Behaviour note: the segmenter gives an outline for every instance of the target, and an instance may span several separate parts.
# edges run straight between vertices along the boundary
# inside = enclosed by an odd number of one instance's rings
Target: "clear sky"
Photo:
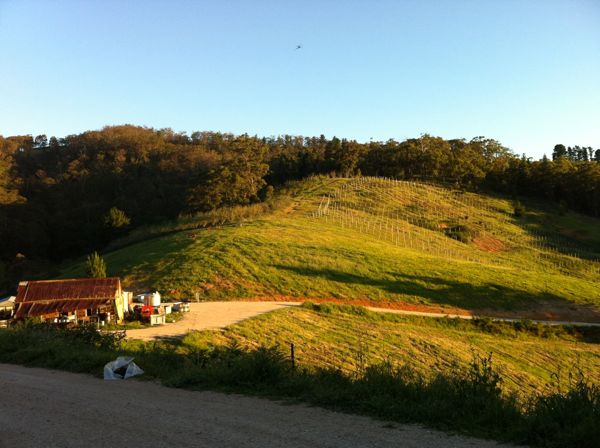
[[[516,152],[537,158],[558,144],[600,147],[600,0],[396,1],[283,1],[173,1],[56,1],[0,0],[0,135],[39,134],[62,136],[112,124],[128,123],[184,131],[207,130],[264,135],[289,134],[339,136],[365,141],[408,138],[427,133],[448,138],[483,136],[496,138]]]

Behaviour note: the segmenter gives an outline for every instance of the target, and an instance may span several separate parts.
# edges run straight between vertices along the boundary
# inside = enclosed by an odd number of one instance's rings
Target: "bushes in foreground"
[[[290,398],[340,410],[360,413],[402,422],[418,422],[444,429],[458,430],[472,434],[548,447],[600,447],[600,387],[588,384],[581,372],[574,376],[567,390],[531,397],[524,403],[501,392],[502,377],[493,366],[491,355],[484,357],[476,355],[468,369],[440,373],[425,379],[409,367],[396,365],[391,361],[369,366],[353,375],[334,369],[294,368],[288,357],[276,347],[244,350],[237,346],[187,346],[183,343],[144,343],[137,341],[124,344],[110,334],[99,333],[92,329],[62,330],[38,324],[28,324],[0,331],[0,361],[100,374],[105,363],[122,354],[133,355],[149,377],[160,379],[165,385],[187,388],[209,388],[283,398]]]
[[[549,395],[534,397],[526,414],[527,441],[532,444],[560,447],[564,446],[579,447],[600,447],[600,386],[587,383],[584,374],[578,373],[566,391],[557,391]]]

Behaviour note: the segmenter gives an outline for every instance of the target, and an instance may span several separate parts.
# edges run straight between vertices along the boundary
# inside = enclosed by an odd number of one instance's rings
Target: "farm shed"
[[[39,317],[45,320],[82,323],[94,320],[102,321],[109,320],[116,315],[118,321],[123,320],[124,300],[119,277],[111,278],[93,278],[58,280],[32,281],[23,281],[19,283],[15,304],[16,308],[15,315],[16,320],[30,317]]]

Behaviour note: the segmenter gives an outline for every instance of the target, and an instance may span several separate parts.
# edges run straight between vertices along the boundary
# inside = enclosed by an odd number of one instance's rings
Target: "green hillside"
[[[555,204],[525,202],[522,216],[514,217],[514,202],[508,199],[466,192],[428,184],[372,178],[340,179],[314,178],[297,184],[287,193],[288,199],[279,199],[277,207],[262,207],[263,213],[245,213],[245,218],[233,223],[203,228],[203,218],[190,218],[131,236],[141,238],[160,231],[165,233],[104,254],[110,274],[123,276],[125,286],[134,289],[157,289],[172,297],[188,298],[198,294],[202,300],[286,296],[301,298],[332,298],[388,305],[399,302],[464,308],[477,311],[526,310],[568,313],[583,309],[590,318],[598,318],[600,306],[600,220],[569,212],[561,214]],[[65,277],[82,275],[82,263],[76,263],[60,272]]]
[[[578,369],[585,373],[588,380],[596,384],[600,384],[600,328],[575,330],[549,326],[427,318],[370,312],[361,307],[350,307],[346,305],[317,305],[306,303],[301,307],[290,307],[243,321],[221,332],[207,331],[189,333],[183,340],[179,350],[188,355],[199,349],[207,350],[211,347],[235,346],[250,350],[263,346],[278,345],[286,354],[290,343],[294,343],[297,363],[305,368],[320,367],[339,369],[352,376],[367,366],[389,361],[396,365],[407,366],[426,379],[433,373],[466,370],[474,355],[486,356],[491,352],[494,364],[504,378],[503,389],[508,392],[517,392],[526,396],[534,392],[549,392],[559,381],[563,387],[569,380],[569,374],[576,374]]]

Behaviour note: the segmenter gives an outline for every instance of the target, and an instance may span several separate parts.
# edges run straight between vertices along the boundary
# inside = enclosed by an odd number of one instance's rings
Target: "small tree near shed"
[[[86,266],[86,272],[88,277],[95,278],[106,278],[106,266],[105,262],[96,251],[87,257]]]

